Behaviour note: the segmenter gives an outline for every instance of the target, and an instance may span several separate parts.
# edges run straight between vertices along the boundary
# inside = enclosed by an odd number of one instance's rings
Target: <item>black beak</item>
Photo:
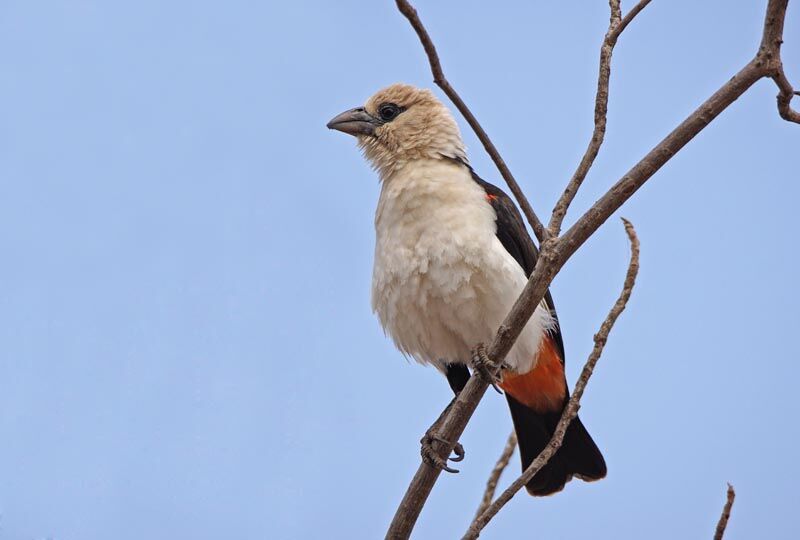
[[[336,116],[327,123],[327,128],[337,130],[355,136],[373,136],[375,130],[381,123],[378,119],[367,113],[363,107],[359,107],[344,112]]]

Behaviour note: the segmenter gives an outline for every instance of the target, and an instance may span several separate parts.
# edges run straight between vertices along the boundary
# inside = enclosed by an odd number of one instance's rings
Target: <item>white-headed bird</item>
[[[372,286],[372,308],[400,351],[421,363],[433,365],[444,374],[456,395],[470,378],[469,368],[475,344],[490,342],[525,285],[536,263],[537,251],[513,202],[502,190],[478,177],[470,166],[457,124],[447,108],[428,90],[397,83],[376,93],[365,105],[337,115],[327,127],[353,135],[380,178],[381,190],[375,217],[376,240]],[[564,371],[564,346],[555,309],[549,292],[509,352],[498,384],[505,392],[519,444],[524,470],[548,443],[569,397]],[[547,495],[560,491],[572,477],[595,481],[607,475],[604,458],[578,417],[568,427],[561,449],[526,486],[532,495]],[[423,437],[423,457],[445,469],[447,464],[427,448]]]

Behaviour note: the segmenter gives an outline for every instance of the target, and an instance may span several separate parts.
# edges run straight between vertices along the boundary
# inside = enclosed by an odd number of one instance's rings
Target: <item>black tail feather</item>
[[[567,482],[574,476],[587,481],[602,479],[607,473],[604,458],[579,418],[577,416],[570,424],[567,430],[561,447],[549,461],[525,486],[531,495],[542,496],[552,494],[562,490]],[[506,393],[519,445],[523,471],[527,468],[550,440],[561,415],[561,411],[540,413],[522,404]]]

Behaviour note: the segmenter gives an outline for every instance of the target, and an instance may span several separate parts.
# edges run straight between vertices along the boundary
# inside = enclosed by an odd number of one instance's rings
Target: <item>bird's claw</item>
[[[501,371],[511,367],[504,362],[499,364],[495,363],[488,355],[484,343],[480,343],[472,350],[471,366],[475,372],[479,374],[485,380],[489,382],[498,393],[502,393],[497,386],[502,380]]]
[[[425,434],[420,441],[421,445],[421,455],[424,462],[433,467],[435,467],[450,473],[459,473],[457,469],[452,468],[447,465],[447,460],[441,457],[432,446],[435,441],[450,446],[450,442],[428,431]],[[459,462],[464,459],[465,453],[463,446],[457,441],[453,446],[454,457],[450,457],[449,460],[455,462]]]

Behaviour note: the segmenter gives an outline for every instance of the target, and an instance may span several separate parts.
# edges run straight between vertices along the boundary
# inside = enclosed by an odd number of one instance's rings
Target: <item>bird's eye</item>
[[[379,106],[378,111],[380,116],[383,121],[388,122],[392,120],[398,116],[402,110],[399,106],[393,103],[384,103]]]

